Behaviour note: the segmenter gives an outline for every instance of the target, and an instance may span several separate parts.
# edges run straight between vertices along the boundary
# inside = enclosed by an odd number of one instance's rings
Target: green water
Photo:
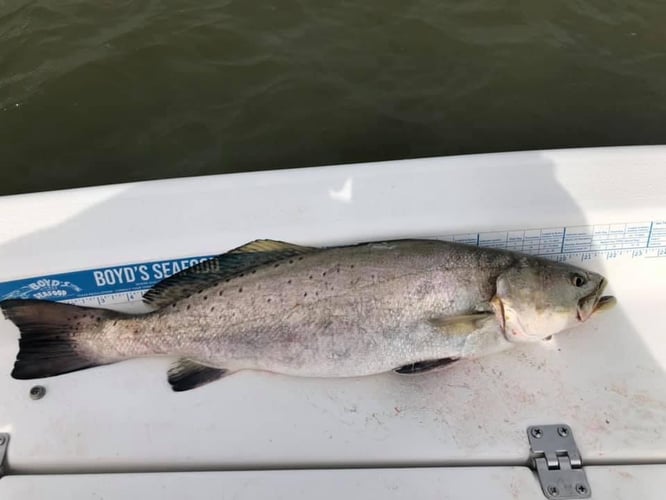
[[[544,1],[451,0],[334,2],[312,1],[14,1],[0,0],[0,194],[170,177],[454,154],[543,148],[666,143],[666,1]]]

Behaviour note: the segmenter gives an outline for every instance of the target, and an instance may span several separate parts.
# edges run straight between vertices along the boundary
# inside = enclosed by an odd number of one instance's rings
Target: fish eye
[[[587,279],[582,275],[576,273],[572,275],[571,280],[572,284],[577,287],[581,287],[585,285],[587,283]]]

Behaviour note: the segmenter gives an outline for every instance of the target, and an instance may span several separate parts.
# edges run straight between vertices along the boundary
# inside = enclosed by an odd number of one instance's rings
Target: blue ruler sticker
[[[613,260],[622,257],[634,258],[643,257],[666,257],[666,221],[639,222],[585,226],[552,227],[536,229],[457,234],[440,236],[440,239],[487,247],[506,249],[541,256],[562,262],[581,263],[594,259]],[[213,257],[209,255],[116,266],[23,279],[0,283],[0,300],[15,299],[37,299],[59,301],[88,306],[100,306],[138,302],[146,291],[158,282],[176,273]]]
[[[17,299],[35,299],[70,302],[80,304],[103,304],[109,302],[104,300],[85,300],[92,298],[98,298],[110,295],[119,296],[112,303],[125,302],[139,300],[144,292],[160,281],[176,273],[213,257],[214,256],[199,256],[186,258],[157,261],[71,272],[17,280],[0,283],[0,300]]]

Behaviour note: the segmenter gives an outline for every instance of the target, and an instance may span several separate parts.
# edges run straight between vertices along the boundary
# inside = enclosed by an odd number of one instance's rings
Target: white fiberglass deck
[[[174,471],[352,467],[442,467],[399,473],[395,481],[408,487],[419,474],[440,474],[425,493],[435,495],[439,482],[463,469],[444,469],[451,465],[467,465],[463,476],[478,474],[480,485],[502,465],[509,471],[494,488],[496,498],[534,498],[540,487],[524,465],[529,450],[524,429],[530,424],[565,422],[572,427],[586,465],[666,463],[666,345],[662,323],[666,297],[666,146],[532,152],[429,159],[171,180],[0,198],[0,283],[14,282],[17,290],[78,293],[80,303],[100,302],[119,309],[131,308],[143,285],[139,266],[144,265],[151,280],[173,271],[179,260],[215,254],[261,237],[314,245],[414,237],[443,237],[546,254],[605,274],[619,306],[575,330],[538,345],[527,345],[477,361],[458,363],[443,371],[410,378],[393,374],[346,380],[298,379],[264,373],[240,373],[187,393],[173,393],[165,381],[170,359],[135,360],[38,381],[48,389],[45,398],[34,402],[27,394],[34,381],[17,381],[8,376],[17,350],[17,331],[9,321],[0,320],[0,432],[10,432],[8,463],[11,476],[0,479],[0,497],[23,498],[65,483],[81,487],[80,498],[91,492],[73,473],[164,471],[165,482],[154,476],[119,474],[94,482],[110,496],[140,483],[159,498],[159,484],[168,484]],[[596,473],[607,491],[621,492],[629,478],[619,469],[601,467],[589,476],[593,492]],[[658,485],[663,490],[666,465],[638,469],[648,483],[643,498],[657,498]],[[193,481],[204,489],[246,480],[242,473],[214,472]],[[323,484],[345,474],[381,478],[393,474],[375,469],[364,472],[299,472],[304,478],[323,473]],[[297,472],[255,472],[266,489]],[[81,283],[46,283],[39,277],[80,277]],[[295,488],[288,496],[310,498],[312,490]],[[380,496],[380,490],[365,489],[367,496]]]

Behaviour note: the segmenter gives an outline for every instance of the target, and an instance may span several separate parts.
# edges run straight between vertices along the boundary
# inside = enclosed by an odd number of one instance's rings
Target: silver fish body
[[[425,362],[476,357],[508,348],[518,341],[537,340],[586,320],[593,310],[611,301],[600,296],[606,281],[599,275],[570,266],[514,253],[432,240],[403,240],[317,249],[272,242],[252,243],[230,255],[241,263],[231,270],[224,267],[230,254],[220,256],[221,271],[193,269],[171,278],[155,295],[155,311],[144,315],[130,316],[106,312],[68,313],[77,317],[71,336],[72,351],[94,366],[136,357],[161,355],[178,356],[189,361],[175,371],[183,376],[197,369],[213,379],[243,369],[264,370],[296,376],[343,377],[375,374]],[[21,320],[12,307],[2,306],[9,318]]]

